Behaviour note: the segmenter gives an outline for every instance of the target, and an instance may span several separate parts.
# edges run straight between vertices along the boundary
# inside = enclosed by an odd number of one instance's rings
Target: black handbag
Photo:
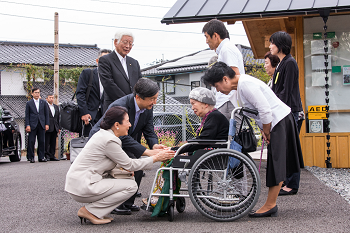
[[[61,117],[60,124],[61,122],[61,127],[68,130],[72,132],[80,133],[82,129],[82,122],[79,111],[79,107],[78,107],[77,103],[76,103],[72,101],[68,101],[70,102],[63,102],[60,107],[60,113]],[[74,98],[75,94],[73,97]]]
[[[75,92],[71,100],[72,101],[64,102],[60,105],[60,110],[61,120],[60,118],[61,127],[70,131],[78,133],[82,132],[82,122],[80,114],[78,105],[77,103],[73,101],[75,96],[76,96],[76,92]],[[87,90],[86,95],[86,102],[88,102],[89,97],[92,86],[93,76],[93,70],[91,70],[91,73]]]
[[[242,114],[243,117],[241,125],[239,130],[236,136],[235,137],[235,141],[242,146],[242,152],[244,153],[253,152],[257,150],[257,140],[252,126],[251,125],[250,120],[246,115]]]

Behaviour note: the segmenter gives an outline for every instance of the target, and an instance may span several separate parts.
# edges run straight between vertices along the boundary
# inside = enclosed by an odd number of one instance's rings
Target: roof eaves
[[[181,17],[163,18],[160,23],[171,24],[183,23],[198,22],[205,22],[215,18],[216,19],[222,20],[237,19],[235,20],[250,18],[263,18],[267,17],[288,16],[306,15],[315,14],[319,15],[319,8],[311,8],[307,9],[301,9],[281,11],[254,12],[234,14],[216,15],[193,16],[187,17]],[[339,7],[330,7],[330,13],[337,13],[341,12],[350,11],[350,6],[343,6]]]

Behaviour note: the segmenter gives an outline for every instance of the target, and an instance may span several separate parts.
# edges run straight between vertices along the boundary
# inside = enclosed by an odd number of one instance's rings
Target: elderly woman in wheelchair
[[[192,90],[189,95],[190,102],[192,106],[192,109],[197,116],[201,117],[201,125],[197,130],[195,139],[208,140],[227,140],[229,127],[229,123],[226,117],[215,108],[214,107],[216,102],[215,95],[212,91],[203,87],[199,87]],[[202,150],[208,146],[202,145],[189,145],[184,148],[182,148],[181,152],[188,152],[189,155],[196,155],[197,158],[196,152],[203,154]],[[159,193],[163,190],[164,178],[162,178],[162,171],[158,174],[157,181],[157,185],[152,192]],[[154,195],[151,199],[151,204],[153,207],[157,204],[159,197]],[[163,163],[162,166],[170,166],[169,163]],[[146,198],[142,200],[146,205],[148,200]],[[179,149],[178,147],[174,147],[173,150]]]
[[[202,118],[202,122],[197,132],[196,137],[177,149],[175,156],[172,160],[162,164],[157,173],[148,199],[143,199],[145,205],[141,208],[152,211],[152,216],[161,216],[167,213],[169,222],[174,220],[174,206],[179,213],[183,212],[186,206],[185,197],[190,198],[192,203],[197,210],[205,216],[216,221],[230,221],[238,219],[248,214],[257,202],[260,192],[260,178],[254,161],[250,158],[237,150],[234,140],[231,140],[235,137],[236,125],[234,119],[231,119],[229,123],[226,117],[214,108],[215,102],[215,96],[209,89],[200,87],[192,90],[189,96],[193,111],[197,115]],[[231,115],[236,117],[235,113],[238,110],[248,111],[250,109],[236,108]]]

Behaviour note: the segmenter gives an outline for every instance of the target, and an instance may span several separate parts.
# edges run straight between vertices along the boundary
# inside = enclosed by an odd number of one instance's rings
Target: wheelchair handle
[[[258,115],[258,111],[256,110],[251,109],[243,107],[242,106],[242,111],[243,111],[256,115]]]
[[[234,119],[235,113],[241,110],[242,111],[250,113],[256,115],[258,115],[258,111],[256,110],[251,109],[244,107],[237,107],[232,111],[231,115],[231,119]]]

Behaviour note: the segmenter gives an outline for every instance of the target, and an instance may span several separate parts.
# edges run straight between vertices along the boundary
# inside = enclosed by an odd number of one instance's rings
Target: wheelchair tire
[[[180,213],[184,212],[186,205],[185,198],[183,197],[178,197],[176,200],[176,208],[179,213]]]
[[[174,205],[172,204],[171,203],[168,207],[167,214],[168,212],[168,221],[173,222],[174,220]]]
[[[189,196],[195,208],[205,216],[216,221],[232,221],[240,218],[246,215],[250,212],[257,202],[259,197],[261,187],[260,178],[255,162],[242,153],[229,149],[216,149],[205,154],[197,160],[193,166],[189,175],[189,184],[188,186]],[[228,167],[232,158],[239,162],[234,168]]]

